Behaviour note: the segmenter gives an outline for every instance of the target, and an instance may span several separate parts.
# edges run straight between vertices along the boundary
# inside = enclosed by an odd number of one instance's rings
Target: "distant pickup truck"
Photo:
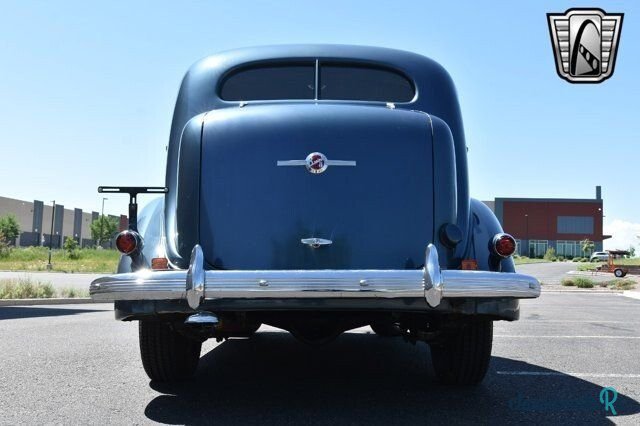
[[[348,330],[368,325],[381,336],[401,335],[410,342],[423,341],[430,345],[434,370],[440,382],[470,385],[483,380],[491,357],[493,321],[519,319],[519,299],[539,297],[541,287],[535,278],[515,273],[512,256],[517,242],[502,230],[494,214],[482,203],[470,197],[466,145],[456,90],[447,72],[433,60],[413,53],[380,48],[324,45],[295,45],[244,49],[218,54],[197,62],[186,74],[178,95],[168,147],[166,186],[157,188],[103,187],[100,191],[130,194],[130,229],[118,235],[116,245],[123,254],[117,274],[94,280],[89,291],[96,301],[114,301],[117,320],[138,320],[142,362],[151,380],[173,381],[195,373],[203,340],[252,335],[263,323],[289,330],[296,338],[314,345],[327,342]],[[137,217],[137,195],[150,192],[162,194]]]

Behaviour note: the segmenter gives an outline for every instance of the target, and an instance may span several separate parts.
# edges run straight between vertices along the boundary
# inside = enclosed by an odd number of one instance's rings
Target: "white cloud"
[[[611,222],[604,224],[604,234],[608,235],[612,235],[612,238],[604,240],[604,249],[628,249],[630,245],[633,245],[636,249],[637,254],[640,254],[640,237],[640,223],[634,223],[616,219]]]

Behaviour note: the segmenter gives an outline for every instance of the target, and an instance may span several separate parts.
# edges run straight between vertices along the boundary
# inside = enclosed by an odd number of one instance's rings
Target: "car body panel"
[[[456,219],[465,240],[455,248],[454,258],[462,258],[468,243],[468,233],[469,195],[466,156],[466,145],[456,90],[450,77],[441,65],[430,59],[417,54],[398,50],[374,47],[337,45],[282,45],[242,49],[219,53],[197,62],[190,68],[182,82],[175,108],[168,148],[166,185],[169,189],[165,206],[165,232],[167,236],[167,253],[173,264],[185,268],[189,262],[177,240],[178,229],[175,217],[179,194],[176,190],[178,182],[180,151],[183,138],[193,136],[192,130],[198,126],[189,121],[202,114],[225,108],[238,108],[244,103],[223,101],[219,96],[219,85],[224,76],[238,67],[253,63],[307,59],[326,61],[345,61],[386,66],[404,73],[411,78],[416,90],[416,97],[410,102],[394,104],[394,108],[422,111],[443,121],[448,127],[454,142],[456,185]],[[337,102],[319,100],[294,102],[284,101],[252,101],[247,104],[275,105],[282,103],[328,103],[333,104]],[[384,102],[368,102],[342,101],[342,103],[356,105],[384,105]]]
[[[209,264],[216,269],[387,269],[419,268],[423,261],[424,249],[433,239],[435,222],[433,216],[434,207],[433,142],[430,122],[425,114],[376,106],[285,104],[248,106],[241,109],[227,109],[208,113],[203,130],[200,211],[200,241]],[[305,166],[278,166],[278,161],[302,160],[313,152],[322,152],[330,160],[354,161],[355,165],[346,167],[328,166],[324,172],[312,175]],[[300,241],[308,238],[321,238],[331,242],[324,247],[312,248]]]

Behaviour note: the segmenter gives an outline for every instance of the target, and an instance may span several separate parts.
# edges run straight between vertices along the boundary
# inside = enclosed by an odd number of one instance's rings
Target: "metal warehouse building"
[[[595,245],[595,252],[603,249],[603,240],[612,237],[603,233],[603,201],[601,195],[601,187],[597,186],[595,199],[559,199],[537,198],[496,198],[494,202],[485,202],[494,212],[502,225],[504,230],[514,236],[518,243],[518,254],[531,257],[540,257],[544,255],[548,248],[554,248],[558,256],[573,257],[582,257],[590,255],[583,252],[580,242],[585,239],[593,241]]]
[[[83,212],[80,208],[67,209],[62,205],[56,203],[53,227],[51,221],[52,217],[53,206],[46,205],[41,201],[36,200],[32,202],[3,197],[0,197],[0,216],[11,214],[15,215],[19,224],[21,233],[16,242],[16,246],[33,246],[42,245],[49,246],[53,228],[53,248],[61,247],[66,237],[73,237],[83,246],[90,246],[95,243],[91,238],[90,224],[99,218],[99,212]],[[127,229],[127,215],[116,216],[108,215],[119,220],[120,230]]]

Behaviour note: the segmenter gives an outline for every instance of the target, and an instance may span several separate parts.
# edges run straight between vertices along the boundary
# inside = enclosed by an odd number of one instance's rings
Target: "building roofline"
[[[600,199],[586,199],[564,198],[495,198],[495,202],[502,202],[506,201],[515,202],[540,202],[559,203],[563,202],[588,203],[595,203],[602,204],[604,200]]]

